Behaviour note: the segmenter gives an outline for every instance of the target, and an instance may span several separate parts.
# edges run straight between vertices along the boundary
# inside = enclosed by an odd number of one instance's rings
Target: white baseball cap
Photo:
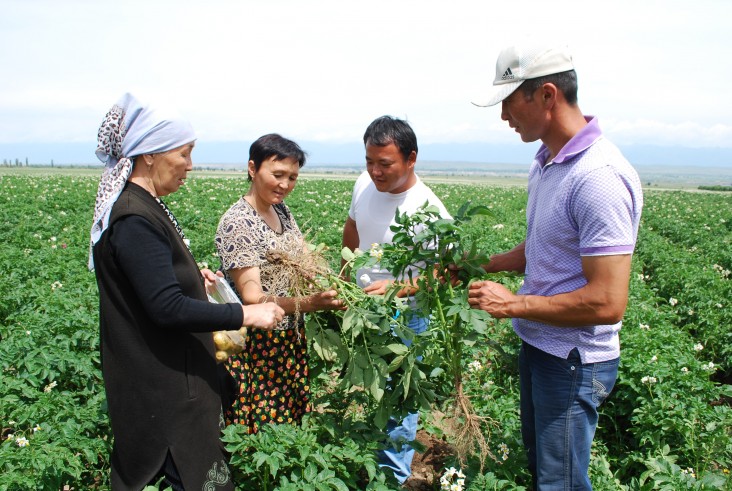
[[[496,63],[496,73],[492,89],[489,93],[482,96],[479,101],[472,102],[474,105],[484,107],[492,106],[501,102],[510,95],[526,80],[567,71],[574,69],[572,57],[567,46],[548,47],[544,46],[511,46],[501,51]]]

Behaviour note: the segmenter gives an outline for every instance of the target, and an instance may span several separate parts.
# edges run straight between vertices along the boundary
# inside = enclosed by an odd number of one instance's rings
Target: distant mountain
[[[518,165],[527,167],[539,144],[501,144],[474,142],[449,144],[443,143],[424,144],[420,146],[418,166],[430,162],[447,170],[469,169],[472,163],[478,169],[485,169],[485,165]],[[732,168],[732,148],[707,148],[665,147],[645,145],[629,145],[620,147],[628,159],[636,166],[691,167],[709,167]],[[75,142],[71,143],[0,143],[0,162],[12,164],[16,162],[47,165],[86,165],[99,163],[94,154],[96,147],[95,142]],[[365,158],[362,142],[355,140],[351,143],[299,142],[308,155],[309,165],[316,166],[344,165],[351,166],[361,166]],[[199,141],[194,154],[194,162],[199,166],[243,166],[247,159],[250,141],[213,142]]]

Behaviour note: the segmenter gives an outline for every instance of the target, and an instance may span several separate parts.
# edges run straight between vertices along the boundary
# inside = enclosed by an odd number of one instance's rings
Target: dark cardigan
[[[108,228],[93,249],[95,270],[100,296],[100,328],[103,375],[114,438],[112,458],[112,489],[139,490],[157,475],[169,451],[186,489],[233,489],[220,436],[221,399],[211,331],[238,328],[242,323],[241,307],[235,304],[218,305],[208,303],[201,274],[193,257],[165,212],[152,196],[139,186],[128,183],[113,207]]]

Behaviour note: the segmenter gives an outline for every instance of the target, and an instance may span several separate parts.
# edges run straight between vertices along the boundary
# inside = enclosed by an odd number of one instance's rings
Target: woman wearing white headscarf
[[[175,489],[233,489],[220,436],[222,405],[211,331],[237,329],[245,325],[271,330],[283,317],[283,310],[272,303],[253,305],[208,303],[204,283],[213,279],[209,270],[199,271],[180,226],[161,198],[179,189],[192,167],[191,155],[196,139],[190,123],[140,103],[133,95],[125,94],[109,111],[99,130],[97,155],[106,165],[99,185],[91,234],[90,268],[95,270],[100,297],[100,326],[103,375],[114,439],[111,478],[113,490],[138,490],[162,477]]]

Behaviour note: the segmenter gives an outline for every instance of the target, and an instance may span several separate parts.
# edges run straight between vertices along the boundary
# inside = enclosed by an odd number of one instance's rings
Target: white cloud
[[[422,142],[518,141],[494,109],[473,108],[468,102],[492,81],[496,54],[504,44],[529,34],[539,38],[562,36],[573,48],[580,80],[580,105],[585,111],[598,115],[605,130],[618,139],[640,143],[730,146],[729,111],[732,95],[726,86],[732,72],[726,49],[732,4],[724,0],[619,1],[602,5],[598,15],[596,3],[559,0],[551,4],[530,0],[517,5],[474,0],[336,1],[272,0],[268,2],[159,0],[153,1],[3,0],[0,30],[7,41],[0,45],[0,142],[33,141],[80,141],[93,139],[103,114],[124,91],[132,90],[176,107],[192,121],[201,137],[214,141],[250,139],[274,130],[297,139],[343,142],[358,139],[372,118],[387,113],[410,120]]]

